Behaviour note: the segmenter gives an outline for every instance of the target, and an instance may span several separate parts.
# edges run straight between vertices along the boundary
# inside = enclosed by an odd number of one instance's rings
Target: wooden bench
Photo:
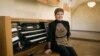
[[[37,50],[35,55],[33,56],[60,56],[59,53],[55,52],[53,52],[49,54],[45,54],[44,52],[44,48],[45,44],[44,44],[40,46],[37,46],[41,48]]]
[[[60,56],[58,53],[54,52],[50,54],[40,53],[33,56]]]

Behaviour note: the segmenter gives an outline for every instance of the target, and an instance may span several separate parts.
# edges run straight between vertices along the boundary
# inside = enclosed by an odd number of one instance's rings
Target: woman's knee
[[[66,47],[70,53],[71,56],[77,56],[77,54],[74,48],[72,47]]]
[[[66,47],[65,46],[61,46],[60,44],[59,48],[59,52],[61,55],[62,56],[70,56],[70,54]]]

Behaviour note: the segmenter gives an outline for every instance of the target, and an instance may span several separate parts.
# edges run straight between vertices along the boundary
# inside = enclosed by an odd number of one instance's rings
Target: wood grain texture
[[[11,18],[9,17],[1,16],[0,19],[0,56],[13,56],[13,55],[12,52],[13,54],[12,48],[13,50],[12,45],[12,40],[11,27]],[[1,52],[1,50],[2,50],[2,51]]]

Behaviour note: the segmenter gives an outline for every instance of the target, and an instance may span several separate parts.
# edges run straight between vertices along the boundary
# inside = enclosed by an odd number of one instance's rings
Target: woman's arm
[[[68,20],[67,23],[68,28],[67,31],[68,29],[67,36],[69,38],[71,34],[70,31],[70,26]]]
[[[68,20],[67,22],[67,32],[68,30],[67,35],[67,40],[69,43],[71,33],[70,32],[70,26]]]
[[[52,29],[51,22],[48,27],[47,38],[47,48],[50,49],[51,47],[52,35]]]
[[[46,45],[48,45],[48,49],[46,49],[44,53],[47,54],[48,54],[52,53],[51,46],[51,42],[47,42],[49,43]]]
[[[52,36],[52,31],[51,24],[49,24],[47,35],[47,42],[46,49],[45,53],[48,54],[52,52],[51,50],[51,46]]]
[[[48,49],[51,49],[51,42],[49,42],[47,43]]]

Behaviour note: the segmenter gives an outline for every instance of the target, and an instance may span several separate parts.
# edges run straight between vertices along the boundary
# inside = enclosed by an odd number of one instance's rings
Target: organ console
[[[0,16],[0,29],[3,29],[1,30],[0,31],[0,37],[1,35],[0,39],[3,41],[0,41],[0,50],[3,50],[2,52],[0,51],[0,55],[3,56],[10,56],[8,55],[13,56],[30,56],[33,52],[34,54],[41,51],[39,50],[42,49],[43,49],[46,41],[47,33],[48,22],[49,22],[48,20],[34,19],[23,19],[19,18],[21,19],[17,18],[18,19],[6,16]]]
[[[47,33],[46,27],[47,27],[46,23],[42,22],[36,23],[31,23],[27,22],[29,23],[23,22],[15,22],[13,23],[12,24],[12,39],[13,45],[13,49],[15,53],[19,51],[21,51],[30,47],[33,47],[37,45],[45,42],[46,41]]]

